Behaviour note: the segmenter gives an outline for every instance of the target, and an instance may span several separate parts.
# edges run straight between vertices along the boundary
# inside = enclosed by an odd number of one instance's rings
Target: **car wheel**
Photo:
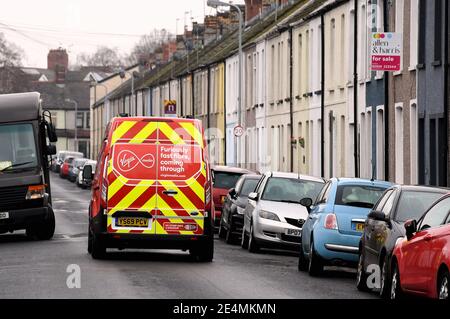
[[[367,286],[367,278],[368,278],[364,268],[364,263],[365,257],[363,253],[361,252],[359,259],[357,270],[356,286],[359,291],[367,291],[369,290]]]
[[[254,234],[253,223],[251,223],[250,228],[250,233],[248,245],[248,251],[252,253],[258,253],[260,249],[260,248],[258,244],[255,239]]]
[[[104,259],[106,256],[106,248],[104,244],[100,238],[99,238],[94,234],[92,234],[92,250],[91,254],[93,259]]]
[[[387,256],[383,257],[383,262],[381,266],[381,279],[380,296],[383,298],[388,298],[388,297],[390,293],[390,288],[391,280],[389,277],[388,265]]]
[[[314,276],[318,276],[322,274],[323,272],[323,264],[319,256],[316,254],[313,241],[311,241],[310,254],[308,269],[309,275]]]
[[[245,230],[245,227],[243,227],[241,239],[241,247],[244,249],[248,249],[248,243],[249,239],[247,234]]]
[[[401,299],[403,294],[400,283],[400,275],[397,263],[394,263],[392,266],[391,284],[390,291],[390,299],[394,300],[397,299]]]
[[[211,262],[213,261],[214,253],[214,238],[211,236],[209,239],[200,245],[189,250],[192,257],[194,257],[197,261],[202,262]]]
[[[305,257],[302,246],[300,246],[299,258],[298,263],[298,271],[304,271],[308,270],[308,261]]]
[[[438,281],[438,298],[442,300],[449,300],[449,288],[450,276],[448,271],[446,270],[440,274]]]

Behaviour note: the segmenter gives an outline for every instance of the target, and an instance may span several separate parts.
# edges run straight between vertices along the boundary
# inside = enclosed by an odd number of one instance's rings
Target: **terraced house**
[[[212,163],[244,167],[264,171],[271,170],[300,173],[326,177],[361,177],[385,179],[399,183],[419,183],[437,185],[449,185],[449,135],[448,56],[449,28],[448,23],[449,3],[444,0],[370,0],[300,0],[296,1],[246,1],[246,16],[243,34],[242,65],[239,65],[238,36],[237,26],[211,42],[163,65],[142,73],[135,81],[135,95],[142,111],[136,112],[130,105],[130,80],[110,94],[111,117],[123,111],[133,115],[164,116],[164,104],[166,100],[177,100],[177,116],[189,116],[201,119],[206,129]],[[388,73],[370,71],[370,38],[374,32],[396,32],[402,35],[402,66],[400,72]],[[239,123],[241,118],[245,133],[242,137],[235,137],[234,130]],[[240,89],[243,97],[239,101]]]

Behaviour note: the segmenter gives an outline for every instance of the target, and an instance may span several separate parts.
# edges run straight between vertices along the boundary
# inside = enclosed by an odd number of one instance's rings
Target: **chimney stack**
[[[68,55],[66,50],[62,48],[57,48],[59,49],[50,50],[47,57],[47,64],[48,62],[47,69],[55,71],[56,77],[56,81],[57,83],[61,83],[65,82],[65,78],[66,72],[68,68],[68,64],[69,60]]]

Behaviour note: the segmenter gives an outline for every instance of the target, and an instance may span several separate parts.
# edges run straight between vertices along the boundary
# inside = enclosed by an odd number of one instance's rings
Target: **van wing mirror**
[[[56,147],[55,145],[49,144],[51,145],[47,145],[46,150],[46,154],[49,156],[56,155],[57,152]]]
[[[93,179],[92,173],[93,174],[92,166],[89,165],[85,165],[83,169],[83,179],[87,181],[89,181]]]

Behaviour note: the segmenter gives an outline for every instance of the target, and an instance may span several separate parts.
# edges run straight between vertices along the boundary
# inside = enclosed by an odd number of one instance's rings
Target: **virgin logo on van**
[[[119,153],[118,158],[119,169],[124,172],[130,171],[137,167],[139,164],[149,169],[153,168],[155,164],[155,159],[153,155],[149,153],[144,155],[140,157],[133,152],[129,150],[124,150]]]

